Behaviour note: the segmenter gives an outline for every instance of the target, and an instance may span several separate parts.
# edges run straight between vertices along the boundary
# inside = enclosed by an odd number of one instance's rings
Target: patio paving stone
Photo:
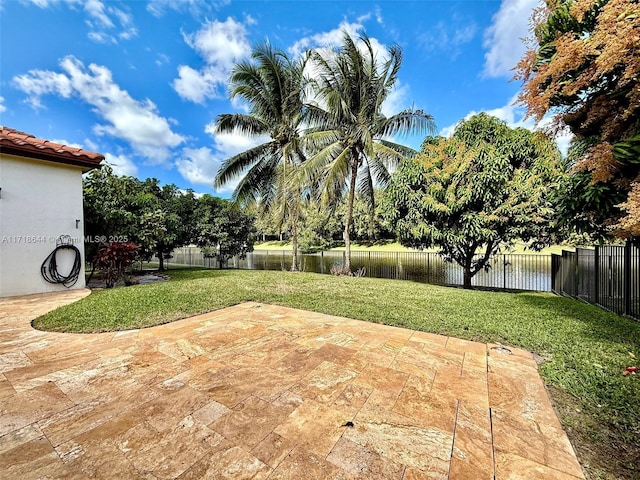
[[[82,335],[40,332],[29,326],[33,318],[90,294],[81,290],[0,300],[0,475],[7,478],[116,479],[366,479],[431,480],[584,479],[581,467],[549,401],[533,355],[525,350],[482,343],[253,302],[146,329]]]

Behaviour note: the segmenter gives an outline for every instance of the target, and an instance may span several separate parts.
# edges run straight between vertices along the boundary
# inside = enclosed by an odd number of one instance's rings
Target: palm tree
[[[319,193],[325,202],[336,203],[344,194],[348,195],[346,221],[343,235],[346,249],[344,272],[349,274],[351,257],[350,240],[355,193],[359,191],[373,210],[374,207],[374,185],[386,186],[390,177],[389,168],[396,165],[403,157],[415,154],[414,150],[390,141],[395,135],[413,133],[435,133],[434,117],[419,110],[409,109],[387,118],[381,112],[381,106],[394,87],[402,59],[402,53],[400,47],[392,46],[387,50],[388,59],[378,59],[367,35],[360,37],[358,44],[348,33],[344,32],[343,43],[339,48],[328,53],[315,51],[310,55],[317,72],[313,83],[318,102],[308,108],[310,121],[317,126],[305,135],[305,141],[316,153],[308,159],[303,168],[308,178],[319,186]]]
[[[233,200],[244,203],[254,201],[261,202],[263,207],[269,209],[277,204],[280,220],[288,218],[292,227],[293,259],[292,271],[298,270],[298,234],[297,229],[301,189],[296,184],[298,168],[305,158],[300,142],[300,132],[304,114],[302,95],[305,84],[303,71],[307,59],[292,60],[283,51],[274,49],[267,43],[255,48],[252,53],[252,61],[240,62],[233,67],[230,77],[231,98],[240,98],[248,104],[249,113],[221,114],[216,118],[216,133],[239,132],[252,137],[269,136],[270,140],[225,160],[219,169],[214,180],[214,187],[218,188],[235,179],[242,177],[232,196]]]

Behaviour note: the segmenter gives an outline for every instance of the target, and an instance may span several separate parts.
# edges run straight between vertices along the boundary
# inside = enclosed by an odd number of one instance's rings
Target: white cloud
[[[93,111],[108,123],[94,125],[94,132],[99,135],[109,135],[127,141],[137,153],[147,158],[149,164],[161,164],[170,156],[172,148],[184,142],[184,137],[173,132],[167,119],[159,115],[157,108],[149,99],[139,101],[132,98],[127,91],[121,89],[113,80],[111,71],[103,66],[91,64],[87,67],[73,56],[67,56],[60,63],[62,73],[43,70],[31,70],[27,74],[14,77],[13,83],[30,97],[26,100],[36,107],[41,106],[41,95],[54,94],[66,98],[76,96],[93,107]]]
[[[106,28],[113,28],[114,25],[110,18],[106,15],[105,10],[105,5],[101,1],[97,0],[86,0],[84,8],[85,10],[94,21],[98,23],[99,26]]]
[[[136,36],[138,32],[136,28],[133,24],[133,18],[130,14],[112,5],[99,0],[31,0],[32,4],[40,8],[45,9],[59,4],[66,5],[70,8],[75,9],[81,7],[87,15],[86,23],[90,30],[87,34],[88,38],[99,43],[118,43],[118,39],[128,40]]]
[[[138,169],[134,162],[126,156],[121,154],[116,156],[110,153],[106,153],[104,163],[110,165],[112,169],[114,174],[121,176],[137,176]]]
[[[228,75],[228,71],[223,71],[213,66],[208,66],[200,70],[196,70],[189,66],[185,65],[181,65],[178,69],[179,77],[174,80],[172,85],[175,90],[182,98],[202,105],[207,99],[218,97],[220,88],[227,81]]]
[[[497,108],[478,111],[472,110],[463,118],[465,120],[481,112],[484,112],[505,121],[510,128],[517,128],[521,127],[533,131],[547,131],[551,134],[551,117],[545,117],[538,124],[530,117],[525,120],[525,108],[517,104],[517,100],[518,94],[515,94],[506,105]],[[568,131],[560,131],[555,134],[555,139],[562,154],[566,156],[571,141],[574,136]],[[446,137],[452,137],[458,122],[441,129],[439,135]]]
[[[155,63],[157,64],[155,65],[161,66],[165,64],[169,64],[170,60],[170,58],[168,55],[161,53],[159,53]]]
[[[384,20],[381,12],[381,8],[378,6],[377,5],[375,10],[376,11],[374,11],[377,23],[383,26],[384,26]]]
[[[462,51],[461,46],[471,41],[475,36],[478,27],[473,23],[462,24],[461,20],[455,19],[450,23],[440,22],[423,34],[419,36],[418,41],[422,48],[427,52],[441,51],[448,52],[452,59],[458,57]],[[458,26],[451,25],[458,24]]]
[[[200,30],[194,33],[184,35],[186,43],[197,51],[206,60],[208,64],[216,64],[226,67],[230,67],[237,59],[246,57],[250,54],[251,48],[247,38],[246,26],[230,17],[223,22],[217,20],[211,21],[207,21]]]
[[[269,137],[262,137],[250,138],[239,133],[233,133],[215,134],[213,124],[208,124],[205,130],[213,136],[213,149],[206,147],[196,148],[184,148],[180,159],[176,161],[177,169],[184,178],[193,184],[212,186],[214,178],[221,164],[227,159],[237,154],[268,141]],[[239,178],[219,189],[217,193],[231,193],[237,185]]]
[[[485,32],[483,46],[488,50],[485,54],[485,63],[483,75],[487,77],[501,77],[506,76],[511,77],[513,74],[512,70],[516,65],[525,52],[525,46],[521,40],[529,35],[530,18],[533,10],[541,4],[541,0],[502,0],[500,8],[493,17],[491,26]]]
[[[304,37],[297,41],[288,49],[291,54],[295,56],[299,56],[309,49],[328,49],[341,46],[345,31],[353,38],[356,39],[366,31],[362,21],[367,20],[368,16],[357,18],[356,22],[351,23],[344,19],[338,27],[329,31],[317,33],[309,36]],[[386,46],[382,44],[375,38],[370,38],[373,50],[378,58],[383,58],[388,56]]]
[[[61,145],[65,145],[72,148],[82,148],[84,147],[80,144],[72,142],[69,142],[63,139],[52,139],[51,141],[52,143],[56,143]]]
[[[150,0],[147,5],[147,11],[157,17],[163,16],[169,9],[178,12],[182,12],[187,11],[196,17],[200,17],[205,13],[209,12],[213,9],[217,9],[230,3],[230,0],[218,0],[214,1],[208,0]]]
[[[4,105],[4,101],[5,101],[4,97],[0,96],[0,113],[6,111],[6,106]]]
[[[381,112],[387,117],[397,114],[409,107],[407,99],[409,94],[409,86],[403,83],[398,80],[394,86],[393,90],[389,94],[381,106]]]
[[[197,70],[187,65],[180,65],[178,69],[179,77],[174,80],[172,85],[178,94],[184,99],[198,103],[202,103],[207,99],[223,95],[221,89],[225,86],[232,67],[237,62],[248,57],[251,52],[251,47],[247,38],[248,34],[244,24],[230,17],[223,22],[216,20],[206,22],[198,32],[183,35],[186,43],[202,56],[206,64],[202,69]]]
[[[196,184],[212,186],[213,181],[221,162],[221,158],[213,153],[210,148],[206,147],[196,148],[183,148],[182,155],[176,162],[176,166],[181,176],[191,183]]]

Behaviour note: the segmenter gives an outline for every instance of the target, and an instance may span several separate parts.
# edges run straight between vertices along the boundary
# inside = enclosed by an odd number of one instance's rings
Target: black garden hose
[[[68,288],[74,285],[78,280],[81,269],[81,255],[78,248],[71,244],[61,244],[54,249],[44,261],[41,267],[41,274],[46,281],[53,284],[61,284]],[[56,258],[57,253],[62,250],[71,250],[75,252],[75,257],[72,269],[68,275],[63,275],[58,271]]]

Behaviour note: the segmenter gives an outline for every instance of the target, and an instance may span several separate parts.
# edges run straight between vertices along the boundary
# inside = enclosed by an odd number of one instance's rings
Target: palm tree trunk
[[[343,273],[347,274],[351,273],[350,263],[351,259],[350,232],[351,225],[352,223],[353,209],[355,194],[358,166],[358,159],[357,155],[354,155],[351,175],[348,202],[347,216],[345,224],[345,229],[343,234],[345,243],[345,263],[343,267]]]
[[[298,216],[296,211],[292,216],[291,220],[292,224],[292,262],[291,271],[294,272],[299,271],[298,262],[298,235],[297,228]]]

